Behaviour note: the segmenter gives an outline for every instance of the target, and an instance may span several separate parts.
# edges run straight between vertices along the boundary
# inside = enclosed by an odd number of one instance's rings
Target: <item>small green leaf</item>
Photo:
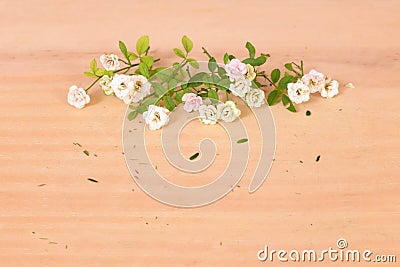
[[[291,71],[293,71],[293,68],[292,63],[287,63],[283,66],[285,66],[285,68]]]
[[[94,73],[90,72],[84,72],[85,75],[89,77],[97,77]]]
[[[271,73],[271,79],[273,83],[277,83],[275,82],[279,81],[280,77],[281,74],[279,69],[274,69]]]
[[[137,56],[136,54],[132,52],[128,52],[128,59],[132,61],[137,59],[138,58],[138,54]]]
[[[182,44],[186,52],[188,53],[192,50],[193,46],[193,42],[185,35],[182,38]]]
[[[129,59],[128,55],[128,51],[126,46],[124,42],[120,41],[119,42],[119,47],[122,53],[126,59]]]
[[[157,95],[161,95],[165,93],[168,90],[161,85],[163,84],[155,83],[151,84],[153,85],[154,90]]]
[[[182,100],[182,98],[184,94],[181,92],[176,92],[175,96],[175,100],[180,103],[184,102]]]
[[[140,59],[141,62],[145,64],[146,64],[146,65],[148,68],[149,69],[151,68],[154,62],[154,58],[151,56],[142,56]]]
[[[87,156],[89,156],[89,151],[85,150],[82,152]]]
[[[212,72],[214,72],[218,66],[214,57],[211,57],[209,60],[208,65],[208,69]]]
[[[105,71],[107,70],[101,68],[97,68],[95,72],[95,75],[99,77],[101,77],[105,75],[108,75],[108,71]]]
[[[95,73],[95,72],[97,68],[97,63],[95,59],[93,59],[90,64],[90,68],[93,73]]]
[[[136,118],[136,117],[138,114],[138,112],[137,111],[133,111],[129,113],[128,116],[128,120],[131,121]]]
[[[224,60],[224,64],[227,64],[229,60],[229,55],[230,54],[226,53],[224,55],[223,62]]]
[[[149,75],[149,70],[146,64],[142,62],[139,65],[139,70],[140,74],[141,74],[147,78],[149,78],[150,74]]]
[[[215,90],[212,89],[208,91],[208,97],[212,99],[218,100],[219,99],[218,94]]]
[[[137,40],[136,46],[136,50],[139,55],[141,55],[146,52],[149,48],[149,37],[146,35],[141,37]]]
[[[237,141],[238,145],[239,144],[243,143],[248,142],[248,139],[246,138],[244,138]]]
[[[277,104],[276,103],[279,98],[281,94],[280,91],[276,90],[274,90],[270,92],[267,98],[267,101],[270,106],[275,105],[273,104]]]
[[[267,57],[263,55],[260,56],[256,58],[248,58],[244,60],[243,59],[243,63],[252,65],[253,66],[258,66],[263,65],[266,61]]]
[[[178,49],[179,48],[174,48],[173,50],[175,54],[179,57],[184,58],[186,57],[182,50]]]
[[[292,112],[296,112],[296,110],[294,106],[292,101],[290,99],[286,94],[283,94],[282,97],[282,103],[288,110]]]
[[[188,58],[187,60],[190,65],[194,68],[197,69],[199,68],[199,64],[196,60],[192,58]]]
[[[278,88],[282,89],[286,89],[288,83],[292,82],[294,78],[294,77],[290,75],[286,75],[279,81]]]
[[[192,155],[189,159],[192,160],[196,159],[199,155],[199,152],[196,152],[196,153]]]
[[[175,108],[175,104],[173,100],[170,96],[165,96],[163,99],[165,107],[170,111],[171,111]]]
[[[249,52],[249,56],[250,58],[254,58],[255,54],[255,47],[249,42],[246,43],[246,48],[247,48]]]

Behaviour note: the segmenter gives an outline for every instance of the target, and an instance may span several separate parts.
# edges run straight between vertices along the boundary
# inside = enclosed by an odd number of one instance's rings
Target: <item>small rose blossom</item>
[[[144,112],[143,115],[145,122],[149,127],[150,130],[157,130],[166,125],[169,121],[169,110],[165,108],[153,105],[148,106],[148,111]]]
[[[241,112],[236,106],[234,102],[232,101],[226,101],[223,105],[223,103],[218,104],[217,107],[217,118],[222,120],[226,122],[231,122],[235,120],[236,118],[240,116]]]
[[[199,108],[199,119],[202,123],[207,124],[216,124],[217,120],[217,109],[212,105],[201,105]]]
[[[150,94],[150,91],[151,85],[148,81],[147,78],[141,75],[134,75],[130,78],[133,85],[133,91],[132,102],[136,103],[140,101],[146,96]]]
[[[264,103],[265,95],[264,91],[260,89],[254,88],[253,88],[246,94],[245,98],[246,102],[249,107],[259,107]]]
[[[256,75],[256,74],[255,70],[253,66],[249,64],[246,64],[246,77],[248,80],[253,81],[255,79]]]
[[[81,109],[87,104],[90,102],[90,97],[83,88],[79,88],[78,86],[74,85],[69,88],[68,97],[67,96],[68,102],[69,104],[79,109]]]
[[[119,69],[120,65],[119,59],[117,55],[111,54],[104,54],[100,56],[100,61],[105,69],[113,71]]]
[[[327,82],[326,86],[322,89],[321,94],[322,97],[328,98],[332,98],[339,93],[339,85],[338,81],[334,80],[332,80],[328,79]]]
[[[250,91],[251,87],[251,81],[243,77],[242,78],[230,84],[230,91],[236,96],[243,97],[241,98],[245,97],[245,94]]]
[[[113,94],[113,90],[110,85],[112,78],[107,75],[105,75],[101,77],[99,81],[99,84],[103,91],[106,95],[110,95]]]
[[[287,85],[288,93],[290,100],[297,104],[308,101],[310,98],[310,89],[304,84],[300,81],[299,81],[295,83],[290,83]]]
[[[121,74],[115,74],[111,82],[110,81],[110,86],[112,89],[117,98],[118,98],[124,101],[124,103],[129,104],[132,102],[133,94],[133,83],[129,75]]]
[[[301,79],[302,82],[309,87],[311,93],[320,92],[325,86],[325,75],[313,69],[309,73],[304,75]]]
[[[185,111],[189,112],[196,111],[197,111],[202,104],[202,98],[193,93],[185,93],[182,97],[182,101],[184,101],[185,102],[184,107]]]
[[[247,70],[246,68],[246,64],[242,63],[239,59],[232,59],[229,63],[225,65],[225,69],[228,77],[230,77],[230,79],[232,82],[242,78],[245,73],[246,75]]]

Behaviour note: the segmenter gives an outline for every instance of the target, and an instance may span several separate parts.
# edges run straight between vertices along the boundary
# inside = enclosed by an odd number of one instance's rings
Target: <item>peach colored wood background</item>
[[[396,1],[260,1],[28,1],[4,1],[0,2],[0,217],[0,266],[294,266],[296,263],[260,263],[255,254],[266,245],[274,249],[323,249],[334,247],[338,238],[345,237],[351,249],[370,249],[379,254],[396,254],[400,257],[399,141],[400,25],[400,3]],[[117,40],[125,40],[130,48],[141,34],[150,34],[152,48],[165,65],[174,62],[173,48],[179,45],[181,36],[186,33],[195,43],[194,56],[204,58],[200,46],[205,46],[220,59],[226,50],[243,57],[246,53],[242,46],[250,39],[260,51],[269,52],[273,56],[266,69],[293,59],[305,59],[307,69],[316,68],[338,79],[342,84],[354,82],[356,89],[341,88],[341,94],[330,101],[318,97],[299,107],[298,114],[291,114],[279,106],[272,107],[277,129],[276,159],[267,180],[256,194],[249,195],[246,190],[252,173],[251,166],[237,188],[221,201],[203,208],[189,209],[174,208],[156,202],[140,190],[130,177],[122,155],[121,128],[126,106],[116,98],[106,97],[98,90],[91,92],[92,103],[83,110],[77,110],[65,103],[67,90],[71,84],[87,85],[91,81],[82,75],[91,59],[106,51],[118,51]],[[327,261],[316,265],[337,266],[341,264]],[[193,144],[188,153],[194,149],[199,139],[193,136]],[[151,148],[156,161],[158,151],[155,145]],[[87,181],[88,176],[98,180],[97,184]],[[85,148],[92,154],[88,157],[82,153]],[[310,117],[305,116],[306,109],[313,111]],[[315,162],[316,156],[321,154],[321,161]],[[83,147],[74,146],[72,142],[79,142]]]

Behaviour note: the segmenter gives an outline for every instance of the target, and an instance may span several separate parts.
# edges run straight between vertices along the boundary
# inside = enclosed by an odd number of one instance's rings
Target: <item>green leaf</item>
[[[175,79],[171,79],[168,83],[168,86],[169,90],[177,88],[178,84],[178,83]]]
[[[93,59],[90,64],[90,68],[93,73],[95,73],[95,72],[97,68],[97,63],[95,59]]]
[[[223,62],[224,60],[224,64],[227,64],[229,60],[229,55],[230,54],[226,53],[224,55]]]
[[[85,75],[89,77],[97,77],[94,73],[90,72],[84,72]]]
[[[279,81],[278,88],[282,89],[286,89],[288,83],[292,82],[294,77],[290,75],[286,75]]]
[[[141,62],[145,64],[146,64],[146,65],[148,68],[149,69],[151,68],[154,62],[154,58],[151,56],[142,56],[140,59]]]
[[[87,156],[89,156],[89,151],[85,150],[82,152]]]
[[[180,49],[176,48],[173,49],[173,50],[175,54],[179,57],[184,58],[186,57],[184,53]]]
[[[175,104],[173,100],[170,96],[165,96],[163,99],[165,107],[170,111],[171,111],[175,108]]]
[[[239,144],[243,143],[248,142],[248,139],[246,138],[244,138],[237,141],[238,145]]]
[[[276,103],[279,98],[281,94],[281,92],[277,90],[274,90],[270,92],[267,98],[267,101],[270,106],[272,106],[272,105],[276,104]]]
[[[139,65],[139,70],[140,74],[141,74],[147,78],[149,78],[150,75],[149,70],[147,66],[147,65],[142,62]]]
[[[137,59],[138,58],[138,54],[137,56],[136,54],[132,52],[128,52],[128,59],[132,61]]]
[[[105,75],[107,75],[110,73],[106,70],[101,68],[97,68],[95,71],[95,75],[99,77],[101,77]]]
[[[211,57],[209,60],[208,65],[208,69],[212,72],[214,72],[218,66],[214,57]]]
[[[146,52],[149,48],[149,37],[146,35],[141,37],[137,40],[136,46],[136,50],[139,55],[141,55]]]
[[[249,52],[249,56],[250,58],[254,58],[255,54],[255,47],[249,42],[246,43],[246,48],[247,48]]]
[[[286,69],[291,70],[289,71],[293,71],[293,68],[292,63],[288,63],[284,65]]]
[[[266,61],[267,57],[263,55],[260,56],[256,58],[248,58],[244,60],[243,59],[243,63],[252,65],[253,66],[258,66],[263,65]]]
[[[221,80],[216,84],[218,85],[216,85],[219,90],[228,90],[230,86],[231,83],[229,79],[226,78]]]
[[[120,41],[119,42],[119,47],[122,53],[126,59],[129,59],[128,55],[128,51],[126,46],[124,42]]]
[[[148,106],[153,104],[159,99],[155,97],[151,97],[146,99],[140,104],[147,107],[148,107]]]
[[[190,65],[191,66],[196,69],[200,68],[199,67],[199,64],[196,60],[192,58],[188,58],[187,60]]]
[[[279,69],[274,69],[271,73],[271,79],[273,83],[275,83],[279,81],[280,77],[281,74]]]
[[[285,94],[283,94],[282,97],[282,103],[288,110],[292,112],[296,112],[296,110],[292,102],[289,97]]]
[[[137,117],[138,113],[137,111],[133,111],[129,113],[128,116],[128,120],[131,121]]]
[[[192,155],[189,159],[192,160],[196,159],[199,155],[199,152],[196,152],[196,153]]]
[[[163,84],[158,83],[154,83],[153,84],[152,83],[154,90],[157,95],[161,95],[165,93],[168,90],[161,85]]]
[[[181,92],[176,92],[175,96],[175,100],[180,103],[184,102],[182,100],[182,98],[184,94]]]
[[[215,90],[212,89],[208,91],[208,97],[212,99],[218,100],[219,99],[218,94]]]
[[[222,67],[218,67],[218,74],[222,79],[224,75],[225,76],[226,76],[226,72],[224,68]]]
[[[188,53],[192,50],[193,46],[193,42],[185,35],[182,38],[182,44],[186,52]]]

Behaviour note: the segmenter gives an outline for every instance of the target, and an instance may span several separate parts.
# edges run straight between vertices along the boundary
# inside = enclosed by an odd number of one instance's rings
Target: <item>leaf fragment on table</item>
[[[192,160],[196,159],[199,155],[199,152],[196,152],[196,153],[192,155],[189,159]]]
[[[246,138],[244,138],[237,141],[238,145],[239,144],[243,143],[248,142],[248,139]]]

